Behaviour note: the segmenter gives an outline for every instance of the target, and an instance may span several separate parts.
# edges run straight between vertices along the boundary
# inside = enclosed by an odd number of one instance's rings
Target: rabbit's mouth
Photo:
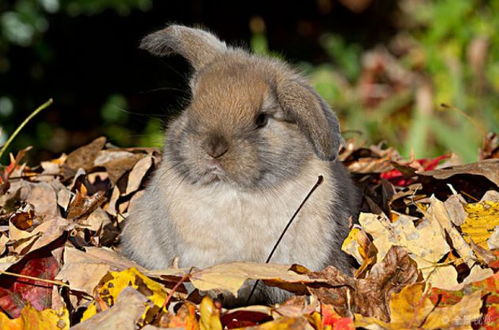
[[[227,176],[226,172],[219,161],[215,160],[211,160],[207,162],[204,173],[202,174],[200,178],[199,183],[206,185],[206,184],[210,184],[216,182],[225,180]]]

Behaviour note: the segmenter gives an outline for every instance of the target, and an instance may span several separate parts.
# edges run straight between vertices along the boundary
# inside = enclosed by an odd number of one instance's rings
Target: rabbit
[[[302,75],[280,60],[252,54],[240,48],[231,48],[208,31],[179,25],[171,25],[145,37],[139,47],[157,56],[180,54],[191,64],[193,71],[189,84],[192,94],[190,104],[167,127],[162,161],[146,186],[144,194],[132,205],[122,233],[120,247],[123,253],[143,266],[155,269],[171,267],[173,259],[178,260],[178,266],[204,268],[215,264],[235,261],[264,262],[291,217],[321,175],[324,179],[299,212],[271,259],[271,263],[300,264],[316,272],[331,264],[346,273],[351,273],[350,259],[341,250],[341,245],[349,230],[349,217],[356,218],[358,211],[358,193],[345,168],[337,158],[341,140],[338,119],[323,99],[315,92]],[[258,288],[254,301],[276,303],[287,297],[283,290],[262,287]],[[243,302],[249,291],[247,286],[238,299]]]

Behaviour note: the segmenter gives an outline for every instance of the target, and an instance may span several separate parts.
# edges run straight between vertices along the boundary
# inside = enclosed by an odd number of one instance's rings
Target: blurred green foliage
[[[305,63],[301,66],[309,75],[314,86],[339,114],[343,118],[345,130],[358,130],[368,143],[383,141],[403,152],[406,156],[429,157],[450,151],[456,153],[465,161],[476,161],[483,136],[490,131],[498,132],[499,125],[499,1],[459,0],[441,0],[435,1],[405,0],[400,2],[400,26],[397,35],[389,42],[371,50],[363,51],[359,45],[346,43],[340,35],[324,34],[322,43],[332,62],[315,66]]]

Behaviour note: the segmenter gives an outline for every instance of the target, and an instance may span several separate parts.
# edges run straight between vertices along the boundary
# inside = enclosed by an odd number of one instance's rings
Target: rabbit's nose
[[[214,135],[209,137],[202,143],[202,147],[207,153],[207,154],[214,158],[218,158],[225,154],[228,150],[229,145],[225,138],[219,135]]]

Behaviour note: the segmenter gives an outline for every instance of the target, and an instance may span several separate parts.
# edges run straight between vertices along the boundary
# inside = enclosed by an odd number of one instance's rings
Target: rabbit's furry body
[[[348,217],[356,216],[357,194],[346,170],[336,158],[341,139],[335,115],[299,74],[280,61],[252,55],[240,49],[230,49],[208,32],[181,26],[171,26],[145,37],[141,46],[154,54],[163,55],[176,52],[187,58],[195,70],[191,81],[192,101],[180,116],[171,123],[167,129],[163,160],[147,186],[144,194],[133,205],[122,236],[122,251],[143,266],[157,269],[171,266],[172,260],[178,256],[180,267],[204,267],[224,262],[239,261],[264,262],[289,220],[321,174],[325,180],[311,196],[297,216],[276,251],[270,262],[288,264],[297,263],[318,271],[329,264],[349,273],[349,260],[339,248],[348,231]],[[283,297],[277,290],[265,289],[258,294],[270,301],[279,301]]]

